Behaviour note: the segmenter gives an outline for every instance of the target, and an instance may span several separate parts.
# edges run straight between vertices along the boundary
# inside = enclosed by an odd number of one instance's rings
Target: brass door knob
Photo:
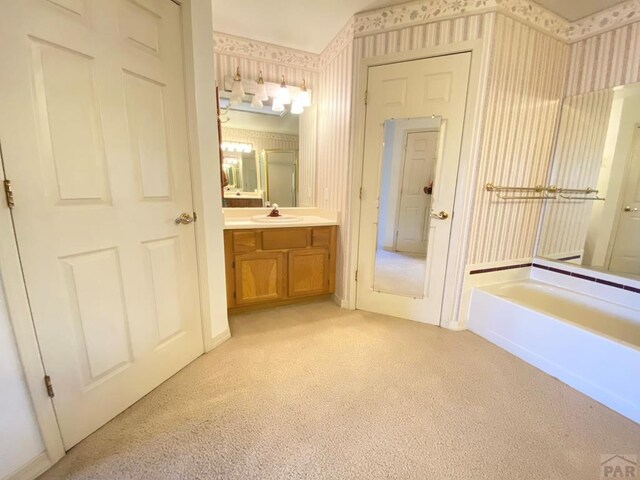
[[[174,222],[176,225],[183,224],[189,224],[193,222],[194,222],[194,218],[192,215],[185,212],[175,219]]]
[[[443,220],[447,219],[449,216],[448,212],[442,211],[438,213],[431,213],[431,217],[434,218],[438,219]]]

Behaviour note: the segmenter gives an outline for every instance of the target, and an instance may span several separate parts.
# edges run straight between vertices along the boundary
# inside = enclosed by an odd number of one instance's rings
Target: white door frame
[[[351,215],[349,228],[352,233],[349,246],[347,278],[346,306],[350,309],[356,309],[356,275],[358,260],[360,215],[361,202],[359,197],[364,163],[364,142],[366,109],[365,100],[369,67],[467,52],[471,53],[471,62],[467,102],[454,207],[452,214],[452,223],[440,325],[453,330],[465,329],[460,323],[459,314],[466,263],[477,173],[474,155],[479,152],[482,131],[483,107],[486,91],[482,87],[486,86],[490,61],[487,45],[490,39],[468,41],[392,54],[361,59],[357,74],[357,85],[354,94],[354,135],[352,145],[351,191],[350,208]]]
[[[223,234],[222,230],[223,220],[220,178],[214,71],[212,48],[213,33],[211,3],[198,0],[167,0],[181,5],[184,47],[185,89],[187,112],[192,190],[194,210],[198,213],[198,220],[195,224],[198,277],[205,353],[230,338],[227,314]],[[0,276],[5,292],[8,311],[33,408],[46,451],[46,460],[39,470],[43,471],[64,456],[65,452],[52,401],[47,394],[44,382],[45,371],[40,353],[23,277],[10,211],[3,198],[0,202]],[[4,172],[0,167],[0,176],[4,181]],[[16,192],[17,201],[24,192]]]

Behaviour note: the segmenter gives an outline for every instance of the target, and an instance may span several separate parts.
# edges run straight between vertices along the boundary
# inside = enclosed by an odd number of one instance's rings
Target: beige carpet
[[[469,332],[456,332],[368,313],[344,311],[324,301],[232,317],[233,338],[214,351],[202,357],[77,446],[42,478],[157,479],[428,479],[586,480],[599,478],[600,454],[640,454],[640,427]]]
[[[381,249],[377,249],[376,254],[374,272],[374,283],[373,288],[377,291],[418,298],[424,297],[424,288],[426,268],[426,259],[424,255],[420,255],[400,252],[393,252]]]

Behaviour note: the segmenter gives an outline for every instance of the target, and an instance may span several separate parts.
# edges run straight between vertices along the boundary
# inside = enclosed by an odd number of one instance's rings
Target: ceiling
[[[573,22],[598,12],[624,2],[626,0],[532,0],[556,14],[571,22]]]
[[[228,0],[213,0],[213,26],[216,31],[315,53],[320,53],[355,13],[398,4],[408,3],[406,0]],[[625,0],[533,0],[537,3],[570,21],[574,21],[623,2]]]
[[[213,0],[213,26],[216,31],[315,53],[321,52],[355,13],[391,5],[407,3],[407,0]]]

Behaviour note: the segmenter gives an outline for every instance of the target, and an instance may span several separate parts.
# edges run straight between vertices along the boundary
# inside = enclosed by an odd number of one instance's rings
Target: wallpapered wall
[[[524,18],[513,12],[458,13],[456,18],[430,18],[409,24],[403,19],[412,7],[396,7],[386,12],[386,26],[380,27],[374,14],[356,18],[319,57],[305,62],[314,68],[289,67],[291,78],[306,76],[317,85],[318,127],[316,202],[318,206],[337,209],[341,212],[341,252],[338,269],[337,292],[340,297],[347,295],[348,283],[342,280],[347,273],[349,241],[354,232],[349,231],[351,151],[354,140],[353,116],[360,59],[469,40],[483,40],[491,52],[491,62],[482,122],[482,140],[473,160],[477,175],[477,182],[467,264],[475,265],[524,259],[533,257],[542,207],[539,201],[500,201],[483,189],[486,182],[507,185],[534,185],[547,183],[553,142],[561,99],[565,94],[574,94],[640,80],[640,23],[631,23],[594,36],[592,32],[603,25],[601,15],[582,21],[575,27],[547,15]],[[238,61],[250,73],[260,61],[226,52],[217,54],[218,70],[230,70]],[[554,26],[544,30],[539,18]],[[281,67],[274,63],[270,75]],[[398,28],[391,24],[398,18]]]
[[[636,22],[589,38],[572,44],[570,48],[566,92],[568,96],[599,90],[615,86],[640,82],[640,20]]]
[[[485,191],[484,186],[489,181],[497,185],[532,186],[546,183],[559,106],[563,91],[564,77],[557,72],[565,72],[567,47],[562,42],[529,27],[511,18],[499,14],[496,20],[495,33],[484,121],[482,146],[477,160],[478,174],[467,264],[471,265],[529,258],[533,256],[542,204],[539,200],[518,201],[497,199],[494,194]]]

